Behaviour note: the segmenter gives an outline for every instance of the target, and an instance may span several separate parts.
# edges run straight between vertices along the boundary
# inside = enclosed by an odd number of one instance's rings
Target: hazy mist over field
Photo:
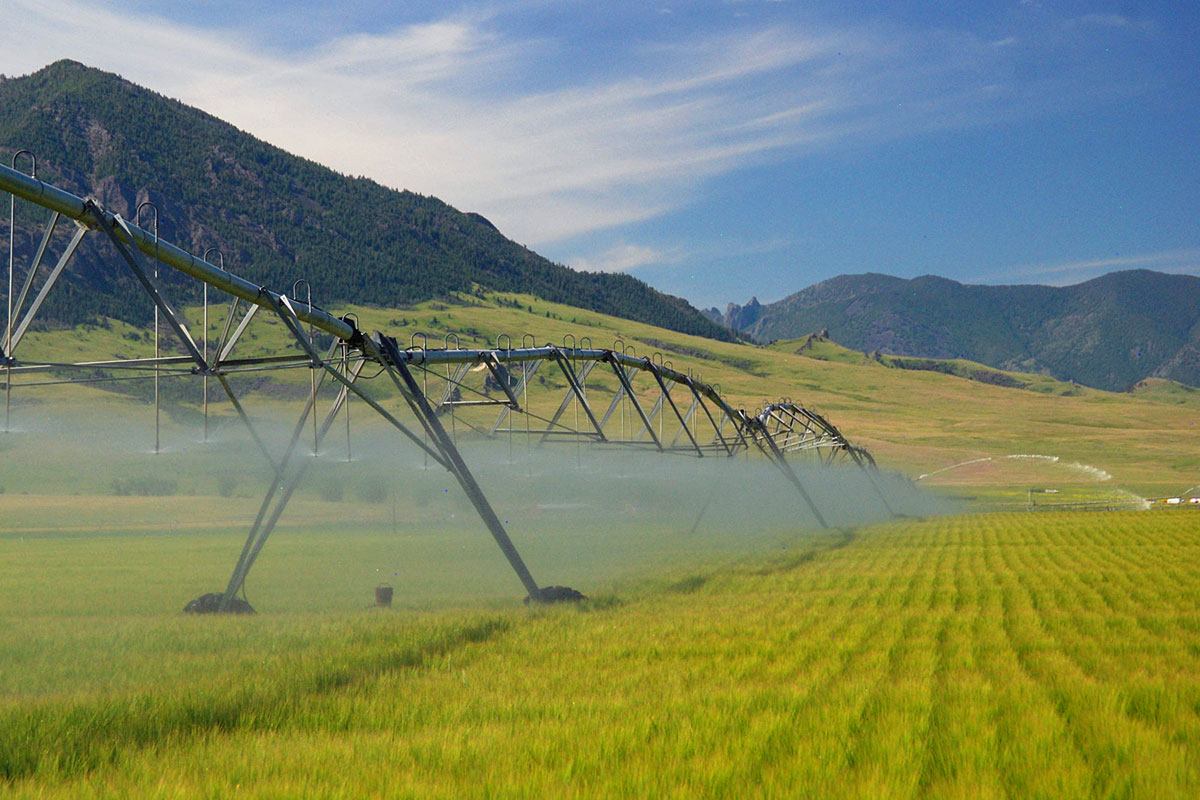
[[[531,447],[520,433],[490,441],[460,435],[459,444],[465,459],[539,583],[571,583],[586,592],[619,578],[655,569],[686,570],[712,561],[784,550],[821,528],[804,498],[781,473],[761,456],[692,458],[577,443]],[[196,593],[221,589],[269,482],[272,471],[245,427],[234,417],[213,417],[208,444],[201,442],[199,420],[191,410],[162,416],[161,452],[153,454],[153,408],[98,404],[93,415],[67,415],[48,406],[20,407],[12,433],[0,435],[0,480],[9,506],[0,536],[100,536],[162,533],[207,534],[203,546],[225,549],[206,577],[193,577]],[[314,459],[311,422],[304,428],[289,468],[306,467],[306,474],[249,579],[259,598],[265,585],[306,585],[303,592],[284,589],[271,593],[270,608],[293,607],[301,593],[307,607],[343,594],[361,599],[374,578],[408,584],[397,601],[423,603],[461,587],[493,597],[523,595],[498,548],[455,479],[411,442],[354,408],[349,462],[342,419],[332,429]],[[948,503],[916,488],[905,478],[883,474],[870,476],[856,467],[819,468],[797,460],[793,468],[830,527],[845,528],[886,520],[890,509],[910,516],[949,511]],[[281,455],[295,425],[294,407],[254,423],[275,458]],[[61,508],[50,515],[39,495],[79,495],[78,518]],[[351,540],[364,537],[371,545],[354,558]],[[303,578],[286,574],[303,561]]]

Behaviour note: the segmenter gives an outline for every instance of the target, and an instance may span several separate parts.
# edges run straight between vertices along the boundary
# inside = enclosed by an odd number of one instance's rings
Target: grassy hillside
[[[435,348],[452,334],[462,346],[492,346],[503,333],[517,345],[527,333],[537,343],[591,340],[596,347],[611,347],[617,338],[641,356],[661,351],[676,366],[720,385],[733,403],[750,409],[784,395],[820,411],[852,440],[868,447],[884,468],[915,477],[978,458],[1033,454],[1059,458],[1059,482],[1125,488],[1147,497],[1175,493],[1200,482],[1196,424],[1200,397],[1186,390],[1167,390],[1112,393],[1019,374],[1012,379],[1029,385],[1017,388],[926,370],[895,369],[824,343],[816,350],[781,342],[770,348],[708,340],[521,295],[483,293],[462,296],[454,303],[434,301],[403,310],[348,307],[359,315],[363,330],[382,330]],[[54,358],[148,355],[151,345],[144,335],[115,323],[109,327],[30,334],[27,355],[42,353]],[[303,373],[272,373],[266,381],[233,378],[239,388],[260,391],[248,401],[252,411],[282,422],[295,413],[281,407],[303,396],[309,378]],[[95,396],[115,400],[112,394],[84,388],[69,401],[58,387],[15,391],[17,419],[37,423],[33,404],[95,403]],[[180,430],[175,440],[195,441],[199,384],[171,393]],[[281,352],[288,348],[283,327],[265,319],[255,323],[243,354]],[[1025,476],[1014,460],[1001,476],[981,476],[976,482],[1024,489],[1047,481],[1044,469]],[[218,403],[212,412],[230,419],[230,435],[242,439],[227,403]],[[966,474],[950,471],[927,480],[960,483]],[[129,406],[115,414],[145,421],[148,413]],[[216,313],[209,321],[215,340],[221,321]],[[8,471],[0,483],[20,481]],[[145,399],[145,387],[132,393]]]
[[[1024,373],[1001,370],[964,359],[938,359],[885,355],[878,352],[866,353],[849,349],[820,334],[810,334],[799,339],[774,341],[768,346],[772,349],[801,355],[817,360],[861,365],[876,363],[888,368],[936,372],[1003,387],[1025,389],[1046,394],[1054,394],[1066,396],[1078,394],[1082,390],[1077,384],[1058,380],[1042,374]],[[1162,382],[1149,381],[1148,387]]]
[[[1200,390],[1194,387],[1163,379],[1147,379],[1138,383],[1131,389],[1131,393],[1140,398],[1177,405],[1196,405],[1200,398]]]

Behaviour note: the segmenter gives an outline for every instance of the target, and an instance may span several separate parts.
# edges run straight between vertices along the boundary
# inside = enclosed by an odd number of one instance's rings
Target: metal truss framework
[[[528,333],[517,348],[502,334],[491,349],[462,348],[450,333],[440,348],[430,348],[425,334],[412,334],[406,347],[382,333],[364,335],[353,316],[336,317],[313,305],[242,279],[205,258],[200,259],[157,237],[157,210],[151,230],[35,178],[15,169],[11,168],[0,165],[0,188],[51,212],[39,245],[17,291],[14,258],[14,207],[10,202],[8,308],[0,355],[5,391],[5,431],[9,430],[10,398],[14,385],[146,379],[155,380],[157,450],[157,384],[161,377],[201,376],[205,382],[204,415],[207,438],[208,380],[214,378],[270,465],[273,477],[224,592],[220,608],[228,610],[312,460],[294,458],[311,418],[315,453],[341,412],[349,433],[349,399],[360,400],[457,480],[531,598],[541,600],[540,589],[460,453],[458,436],[525,438],[530,447],[565,441],[689,456],[729,458],[754,451],[767,458],[791,485],[822,527],[828,523],[793,468],[792,460],[805,455],[821,465],[848,462],[867,473],[882,505],[892,512],[876,481],[874,460],[820,415],[786,399],[751,412],[729,405],[717,387],[676,369],[658,353],[642,358],[618,339],[611,348],[595,348],[587,337],[539,346]],[[33,321],[81,243],[90,234],[108,242],[155,305],[155,357],[82,362],[25,361],[16,354]],[[282,457],[274,458],[235,393],[229,377],[240,373],[299,368],[312,371],[311,392]],[[205,333],[199,345],[156,277],[162,265],[205,283]],[[281,322],[300,351],[296,354],[234,358],[234,350],[261,309]],[[211,349],[207,337],[208,285],[232,296],[219,339]],[[370,363],[408,407],[406,415],[391,410],[358,379]],[[45,268],[57,226],[64,217],[76,226],[48,272]],[[160,317],[185,355],[162,356],[157,338]],[[337,395],[318,424],[317,395],[328,380],[337,388]],[[333,335],[333,344],[325,353],[317,350],[315,331]],[[28,298],[42,273],[44,277],[32,301]]]

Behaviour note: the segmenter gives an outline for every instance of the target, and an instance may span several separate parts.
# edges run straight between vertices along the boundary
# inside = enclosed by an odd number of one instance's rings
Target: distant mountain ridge
[[[774,303],[761,304],[754,298],[745,307],[731,304],[724,314],[710,308],[708,316],[759,341],[792,338],[823,330],[837,343],[860,351],[929,358],[963,358],[1002,369],[1045,374],[1103,389],[1124,390],[1147,378],[1164,378],[1195,386],[1200,385],[1200,277],[1134,270],[1114,273],[1068,287],[1029,285],[991,286],[965,284],[932,275],[909,280],[881,274],[843,275],[814,285]]]
[[[19,148],[36,153],[38,177],[81,196],[94,196],[110,210],[132,219],[142,201],[156,204],[161,237],[197,254],[219,247],[227,268],[251,280],[290,293],[295,280],[308,280],[314,300],[326,305],[350,302],[396,307],[479,287],[526,294],[723,341],[737,338],[682,299],[661,293],[628,274],[579,272],[551,262],[507,238],[479,214],[460,212],[435,198],[389,189],[368,179],[348,177],[267,144],[210,115],[109,74],[71,61],[59,61],[31,75],[0,80],[0,153],[6,164]],[[89,236],[41,315],[52,322],[75,324],[102,315],[144,324],[151,314],[151,305],[116,259],[102,254]],[[28,265],[48,215],[21,202],[17,228],[17,265]],[[165,274],[172,296],[182,303],[198,301],[197,283]]]

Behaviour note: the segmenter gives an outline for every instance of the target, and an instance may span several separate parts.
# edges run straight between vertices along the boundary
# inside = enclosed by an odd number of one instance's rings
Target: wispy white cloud
[[[580,269],[597,272],[631,272],[643,267],[678,263],[684,259],[683,250],[676,248],[668,250],[630,243],[623,243],[611,247],[594,256],[578,256],[571,259],[571,264]]]
[[[1089,13],[1081,16],[1067,20],[1066,25],[1071,26],[1094,26],[1112,28],[1130,27],[1131,23],[1130,18],[1124,15],[1115,13]]]
[[[737,264],[751,265],[764,256],[797,248],[797,242],[789,237],[773,237],[762,239],[746,239],[734,236],[721,236],[709,242],[656,246],[621,240],[616,243],[575,247],[565,259],[572,267],[589,271],[632,272],[653,268],[657,274],[692,275],[696,261],[708,262],[719,261]]]
[[[1016,92],[1004,81],[1005,48],[972,36],[785,23],[694,32],[678,39],[623,41],[619,66],[602,72],[572,71],[560,42],[513,33],[499,12],[451,15],[385,30],[329,37],[310,49],[272,50],[253,30],[195,28],[75,0],[10,0],[0,32],[0,72],[27,73],[57,58],[72,57],[191,103],[285,149],[351,174],[364,174],[388,185],[438,196],[461,208],[480,211],[516,240],[538,245],[643,220],[686,205],[708,181],[747,166],[801,154],[839,142],[876,140],[1030,111],[1028,86]],[[616,253],[589,261],[620,264]]]
[[[1131,20],[1124,15],[1113,13],[1090,13],[1066,21],[1067,26],[1095,26],[1109,28],[1122,28],[1131,26]]]
[[[1068,28],[1126,30],[1142,33],[1154,33],[1157,29],[1157,23],[1150,18],[1133,17],[1123,14],[1111,13],[1089,13],[1066,20],[1064,26]]]

